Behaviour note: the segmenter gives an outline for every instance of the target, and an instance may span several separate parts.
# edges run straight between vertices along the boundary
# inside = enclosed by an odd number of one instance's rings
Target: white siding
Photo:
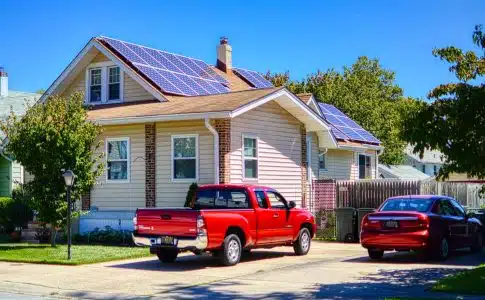
[[[19,185],[24,183],[23,168],[20,163],[19,163],[15,161],[13,162],[12,163],[12,188],[15,189],[15,187]]]
[[[172,182],[172,171],[171,136],[183,134],[198,134],[198,156],[199,176],[198,185],[214,183],[214,156],[213,135],[206,128],[203,121],[182,121],[176,122],[157,123],[156,130],[156,204],[159,207],[181,207],[184,205],[187,192],[191,182]]]
[[[301,201],[301,162],[302,158],[301,153],[301,144],[300,123],[284,109],[274,102],[270,102],[233,119],[231,125],[230,181],[233,183],[251,183],[270,186],[280,191],[287,200],[294,201],[299,205]],[[258,136],[259,178],[256,180],[243,180],[242,137],[243,134],[250,134]]]
[[[357,169],[355,163],[355,159],[354,152],[350,151],[334,149],[329,149],[326,154],[326,169],[319,170],[319,178],[322,179],[327,178],[343,180],[348,180],[355,179],[355,173]],[[317,159],[317,167],[318,165],[318,157]]]
[[[97,207],[100,211],[117,210],[132,210],[145,207],[145,129],[144,124],[137,124],[135,125],[113,126],[106,126],[103,128],[104,132],[100,137],[101,143],[98,153],[105,151],[105,138],[128,137],[130,140],[130,160],[131,164],[130,173],[130,182],[120,183],[106,182],[106,171],[97,179],[97,184],[93,189],[91,193],[91,206]],[[106,164],[106,157],[104,157],[101,163]]]

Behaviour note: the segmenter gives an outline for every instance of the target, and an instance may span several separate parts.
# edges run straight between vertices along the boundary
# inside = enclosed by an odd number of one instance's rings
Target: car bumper
[[[181,250],[203,250],[207,248],[208,242],[207,236],[198,236],[195,238],[176,238],[177,240],[176,246],[162,245],[156,243],[156,241],[159,236],[149,235],[140,235],[133,233],[132,236],[135,245],[139,246],[160,247],[175,247]]]
[[[371,232],[361,232],[361,245],[365,248],[369,249],[392,250],[416,250],[423,249],[428,247],[429,241],[429,234],[427,230],[422,230],[422,231],[403,233],[393,233]]]

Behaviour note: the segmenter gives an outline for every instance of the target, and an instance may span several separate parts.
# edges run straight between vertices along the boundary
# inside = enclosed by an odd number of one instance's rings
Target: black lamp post
[[[71,260],[71,212],[72,208],[71,201],[71,194],[70,196],[71,189],[74,183],[75,175],[71,170],[68,170],[63,173],[63,175],[67,189],[67,200],[68,204],[67,217],[67,223],[68,255],[68,260]]]

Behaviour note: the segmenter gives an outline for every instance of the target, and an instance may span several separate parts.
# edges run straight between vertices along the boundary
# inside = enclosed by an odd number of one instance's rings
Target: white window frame
[[[319,152],[318,155],[318,167],[319,171],[326,171],[328,170],[327,163],[327,153],[321,152]],[[323,168],[320,167],[320,157],[324,157],[325,167]]]
[[[119,66],[109,61],[105,62],[93,63],[86,68],[85,80],[86,82],[85,95],[85,103],[91,105],[97,105],[118,103],[122,103],[124,100],[124,76],[123,69]],[[120,99],[108,100],[109,73],[108,70],[114,67],[118,67],[120,74],[120,79],[119,83],[120,87]],[[91,72],[94,69],[101,69],[101,102],[90,102]]]
[[[199,180],[199,135],[197,134],[181,134],[177,135],[171,135],[171,162],[170,160],[171,168],[171,181],[174,182],[180,182],[189,183],[196,182],[196,184]],[[174,169],[174,163],[175,159],[181,160],[186,159],[194,159],[194,158],[175,158],[174,156],[175,152],[174,145],[175,147],[174,139],[181,138],[192,138],[190,137],[195,137],[195,159],[196,160],[195,167],[196,168],[195,173],[196,178],[175,178]]]
[[[372,173],[372,155],[365,153],[358,153],[357,156],[357,176],[359,180],[370,179],[372,179],[373,174]],[[369,158],[370,162],[369,163],[369,169],[370,167],[369,174],[370,178],[360,178],[360,156],[364,156]]]
[[[242,177],[244,181],[258,181],[259,179],[260,172],[259,163],[259,138],[257,135],[248,133],[244,133],[243,132],[241,141],[242,143],[242,151],[241,155],[242,159]],[[244,151],[244,139],[246,138],[255,139],[256,141],[256,157],[246,157]],[[257,177],[253,178],[249,178],[245,176],[245,160],[247,159],[252,160],[256,160],[257,164],[256,163],[257,171]]]
[[[106,182],[109,183],[129,183],[131,179],[131,147],[130,138],[128,137],[109,137],[105,139],[105,151],[106,161],[105,160],[106,167]],[[115,142],[118,141],[126,141],[127,143],[127,179],[109,179],[109,175],[108,164],[109,159],[108,146],[109,142]],[[121,160],[119,161],[123,161],[125,160]]]

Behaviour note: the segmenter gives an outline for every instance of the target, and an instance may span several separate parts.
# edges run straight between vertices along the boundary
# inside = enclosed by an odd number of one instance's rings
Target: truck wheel
[[[384,252],[385,251],[373,249],[368,249],[368,254],[371,259],[377,260],[382,259]]]
[[[178,250],[176,249],[161,249],[157,254],[158,257],[161,262],[166,263],[174,263],[178,255]]]
[[[297,239],[293,244],[294,251],[296,255],[305,255],[309,252],[311,244],[311,235],[308,229],[303,227],[300,231]]]
[[[239,237],[235,234],[229,234],[225,239],[223,245],[223,249],[221,257],[221,261],[223,265],[228,266],[232,266],[237,264],[240,260],[242,252],[242,248],[241,243]]]

